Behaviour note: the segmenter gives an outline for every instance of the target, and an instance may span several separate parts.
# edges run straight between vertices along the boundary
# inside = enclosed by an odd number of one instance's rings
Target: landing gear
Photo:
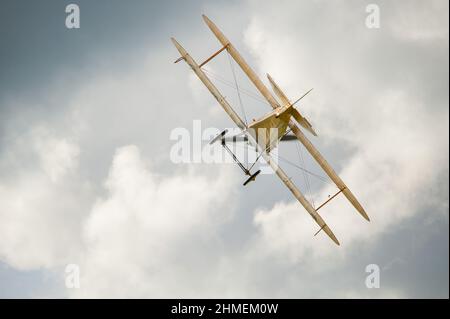
[[[257,174],[258,176],[261,171],[262,170],[260,170],[257,171],[248,178],[243,184],[243,186],[245,186],[252,181],[255,181]]]
[[[231,155],[233,159],[236,163],[241,169],[244,173],[245,175],[249,176],[245,182],[244,181],[243,186],[245,186],[249,183],[253,181],[255,181],[256,177],[260,174],[261,170],[259,170],[252,174],[250,170],[245,167],[239,160],[229,147],[227,145],[225,141],[225,136],[228,130],[224,130],[212,140],[211,140],[210,144],[212,144],[218,140],[219,140],[220,138],[222,147]]]

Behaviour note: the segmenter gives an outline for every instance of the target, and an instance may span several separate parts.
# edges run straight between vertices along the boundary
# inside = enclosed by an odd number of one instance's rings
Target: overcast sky
[[[65,7],[70,1],[3,1],[0,22],[0,297],[151,297],[418,298],[449,298],[449,197],[448,1],[443,1],[137,1],[76,1],[81,13],[80,29],[67,29]],[[221,47],[200,17],[204,12],[218,25],[267,84],[265,74],[269,72],[293,100],[312,87],[314,91],[298,105],[320,135],[312,140],[363,204],[372,220],[368,224],[341,195],[320,211],[342,244],[338,247],[323,234],[313,237],[318,227],[275,175],[263,175],[244,189],[240,168],[232,164],[172,163],[169,153],[176,142],[169,138],[175,128],[185,128],[193,134],[193,120],[201,120],[202,129],[231,127],[232,123],[185,63],[172,64],[179,57],[169,38],[174,35],[199,63]],[[337,189],[310,175],[307,182],[301,170],[284,166],[308,197],[318,205]],[[226,54],[222,54],[207,67],[227,80],[233,80]],[[380,269],[380,288],[366,288],[366,265],[377,264]],[[80,266],[80,288],[66,288],[66,270],[68,264]],[[269,108],[242,96],[247,118],[263,115]],[[380,8],[380,28],[368,28],[366,6],[372,2]],[[282,145],[280,155],[298,162],[296,145]],[[241,115],[236,92],[216,82]],[[302,165],[312,172],[325,176],[301,148],[305,157]],[[242,86],[253,91],[238,69],[233,66]]]

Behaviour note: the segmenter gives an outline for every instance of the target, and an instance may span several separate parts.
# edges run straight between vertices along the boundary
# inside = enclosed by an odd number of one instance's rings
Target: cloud
[[[168,47],[158,50],[154,49],[138,63],[130,62],[126,71],[94,66],[93,77],[69,86],[64,79],[48,87],[42,105],[58,111],[48,115],[36,111],[11,113],[5,132],[0,160],[1,175],[0,190],[0,255],[3,262],[19,270],[44,269],[64,275],[64,266],[70,263],[82,264],[83,283],[91,282],[78,294],[90,296],[162,295],[174,294],[178,285],[164,283],[176,277],[182,278],[181,266],[168,267],[172,260],[180,258],[193,264],[194,270],[188,270],[184,275],[194,272],[199,276],[206,263],[196,264],[202,252],[195,244],[206,247],[214,257],[218,252],[210,246],[221,242],[214,231],[233,216],[235,206],[229,197],[235,192],[230,187],[234,174],[229,165],[212,169],[203,165],[191,166],[187,165],[174,166],[169,162],[170,132],[174,127],[189,127],[195,114],[203,114],[206,107],[211,105],[211,99],[198,104],[197,110],[182,107],[190,100],[190,92],[182,89],[190,75],[182,68],[175,68],[182,76],[178,77],[164,71],[176,56],[175,49]],[[129,290],[120,292],[113,278],[131,270],[135,271],[136,280],[143,280],[139,292],[130,281]],[[35,105],[33,100],[11,100],[10,105],[21,104]],[[154,289],[155,281],[160,281],[160,291]],[[196,95],[202,100],[208,94],[204,92]],[[59,294],[66,295],[67,291],[62,286]],[[140,275],[152,280],[151,286]],[[72,87],[69,91],[60,89],[66,86]],[[131,143],[139,145],[118,148]],[[186,285],[184,294],[188,293],[190,285]],[[176,89],[180,93],[174,96],[171,92]],[[148,157],[152,166],[150,170],[147,166]],[[107,183],[102,188],[102,182],[106,177]]]
[[[203,119],[202,126],[226,127],[229,123],[208,93],[182,63],[172,66],[177,54],[169,43],[147,47],[137,61],[101,58],[102,64],[75,74],[64,74],[44,91],[42,100],[15,99],[7,109],[13,111],[18,104],[29,105],[32,112],[11,112],[1,141],[0,172],[0,259],[16,269],[40,269],[63,276],[65,264],[75,263],[81,266],[81,289],[68,291],[62,286],[58,296],[87,297],[404,297],[419,295],[423,289],[397,280],[382,280],[382,290],[368,291],[364,285],[366,263],[379,262],[386,276],[412,272],[422,255],[404,255],[404,240],[419,230],[424,237],[433,235],[436,223],[447,224],[441,231],[448,235],[448,84],[448,61],[448,29],[442,26],[448,17],[440,14],[439,1],[425,11],[407,9],[404,13],[399,6],[382,2],[381,30],[368,30],[365,26],[365,6],[357,2],[338,4],[318,1],[313,3],[269,3],[251,2],[243,7],[209,8],[210,15],[245,55],[249,53],[260,74],[270,73],[293,99],[311,86],[316,89],[299,106],[317,128],[320,137],[314,141],[365,206],[373,222],[367,224],[341,196],[320,211],[343,244],[338,248],[323,234],[313,237],[317,226],[274,176],[263,178],[245,190],[236,187],[238,169],[230,165],[174,165],[169,162],[170,132],[174,127],[191,127],[193,119]],[[195,57],[213,52],[217,45],[212,38],[206,45],[207,31],[193,35],[194,26],[185,26],[179,40],[188,49],[202,48],[201,52],[192,52]],[[314,199],[324,199],[335,190],[330,186],[313,187]],[[428,223],[411,224],[411,230],[403,227],[424,214]],[[398,247],[385,241],[393,233],[398,234]],[[230,17],[241,22],[230,27]],[[430,290],[440,295],[443,290]],[[429,17],[438,17],[430,24]],[[433,254],[433,263],[440,260]]]
[[[0,187],[0,255],[3,261],[18,269],[25,270],[62,265],[79,254],[81,246],[79,234],[81,229],[80,222],[86,214],[86,203],[90,198],[90,185],[82,181],[76,173],[78,162],[79,149],[75,142],[57,136],[43,128],[39,127],[17,138],[6,150],[1,162],[2,172],[10,172],[9,176],[4,173]]]
[[[216,255],[214,247],[222,241],[217,231],[222,224],[233,216],[233,205],[230,200],[233,177],[226,169],[220,171],[220,175],[213,179],[191,172],[185,175],[159,176],[148,168],[136,146],[131,145],[119,148],[116,152],[105,186],[107,193],[104,197],[97,200],[84,224],[83,234],[87,249],[81,265],[82,276],[81,283],[82,287],[74,296],[101,297],[152,297],[187,296],[197,294],[190,288],[196,285],[206,285],[203,275],[210,273],[210,269],[216,263],[212,257]]]
[[[40,157],[42,168],[49,177],[52,182],[56,182],[66,175],[74,170],[78,164],[79,149],[77,145],[71,143],[65,139],[59,139],[49,136],[45,137],[41,137],[39,133],[35,132],[33,135],[35,139],[34,146],[36,148],[36,152]]]
[[[395,24],[394,17],[401,13],[397,6],[388,7],[384,2],[381,12],[388,11],[390,17],[378,32],[384,32],[384,37],[373,38],[374,44],[361,39],[375,31],[364,27],[364,6],[340,5],[337,13],[335,5],[309,6],[291,3],[281,9],[269,4],[257,9],[245,34],[246,40],[260,67],[277,72],[278,77],[283,80],[288,92],[305,86],[304,81],[309,79],[313,83],[319,83],[321,88],[315,101],[298,106],[318,122],[316,127],[323,132],[322,137],[335,147],[339,147],[338,136],[350,144],[355,153],[347,159],[341,175],[360,196],[374,220],[371,229],[384,229],[386,225],[396,222],[398,217],[406,217],[419,211],[430,199],[420,198],[437,180],[443,174],[448,174],[448,118],[448,108],[444,107],[445,102],[435,103],[432,110],[422,95],[409,91],[413,88],[426,92],[434,90],[435,82],[417,84],[405,81],[404,77],[388,81],[388,85],[382,81],[378,82],[378,76],[372,77],[375,69],[385,72],[394,62],[376,59],[382,52],[373,52],[373,46],[383,48],[385,43],[392,45],[398,55],[408,55],[409,45],[402,41],[391,43],[390,25]],[[445,28],[440,28],[441,32],[432,38],[438,41],[432,45],[426,40],[418,40],[415,46],[421,49],[425,44],[427,53],[432,55],[435,48],[440,48],[440,41],[446,34]],[[330,21],[319,30],[319,36],[311,38],[307,24],[315,25],[316,21]],[[396,65],[396,72],[405,75],[412,66],[409,62]],[[292,16],[307,9],[315,18],[296,19]],[[346,24],[335,27],[333,14],[346,17]],[[362,56],[372,63],[368,66],[362,66],[358,63]],[[426,15],[435,15],[440,10],[436,5]],[[428,65],[433,68],[441,62],[435,61]],[[322,199],[331,190],[327,189],[321,193]],[[345,230],[346,236],[352,233],[353,227]],[[355,23],[354,29],[346,29],[351,22]],[[311,56],[312,52],[320,54],[316,59]],[[354,223],[344,223],[341,219],[338,223],[350,225]],[[441,15],[439,21],[445,21],[445,17]],[[329,76],[321,78],[325,71]],[[285,14],[274,14],[281,10]],[[339,37],[339,41],[328,41]],[[276,23],[281,19],[286,23]],[[283,51],[283,59],[278,58]],[[291,71],[299,69],[299,74]],[[261,221],[261,214],[256,220]],[[370,79],[361,81],[365,77]]]
[[[363,40],[371,31],[363,27],[363,6],[358,16],[358,6],[339,6],[339,11],[332,5],[314,7],[290,2],[281,7],[270,4],[256,7],[250,24],[244,33],[246,41],[259,69],[272,71],[289,93],[305,87],[305,80],[320,84],[319,96],[298,106],[316,122],[321,138],[331,141],[321,147],[342,147],[342,140],[351,145],[352,153],[345,161],[340,174],[357,195],[371,216],[372,222],[366,224],[344,198],[338,198],[320,211],[343,244],[340,252],[320,238],[310,239],[316,227],[307,215],[301,213],[298,202],[279,203],[270,208],[257,211],[254,218],[257,233],[254,240],[255,249],[270,258],[289,258],[291,264],[310,264],[313,268],[323,264],[344,265],[351,262],[345,256],[361,245],[376,247],[385,233],[392,229],[398,229],[405,220],[419,214],[430,207],[436,207],[429,216],[437,222],[448,219],[448,195],[432,190],[442,183],[442,176],[448,176],[448,94],[441,90],[436,98],[428,94],[441,86],[438,81],[424,82],[417,78],[410,80],[408,75],[415,62],[409,61],[397,63],[395,73],[402,75],[384,82],[377,73],[389,70],[394,61],[378,59],[384,55],[381,51],[372,52],[374,47],[384,48],[387,44],[392,46],[388,50],[400,55],[409,56],[410,44],[402,40],[391,41],[393,26],[398,27],[394,18],[403,12],[397,7],[382,5],[382,12],[389,12],[391,19],[384,20],[384,36],[374,38],[375,44]],[[448,40],[444,50],[440,41],[448,36],[447,28],[434,28],[447,19],[444,15],[437,15],[441,2],[426,12],[427,17],[433,15],[437,21],[427,33],[428,25],[424,19],[421,30],[430,36],[414,38],[416,50],[426,50],[421,57],[430,69],[438,69],[440,63],[445,63],[445,54],[439,55],[441,60],[430,62],[426,57],[436,55],[436,50],[448,51]],[[332,186],[316,190],[314,197],[324,199],[335,191]],[[352,29],[334,23],[333,15],[358,24]],[[317,21],[328,21],[313,38],[308,34]],[[405,296],[409,293],[390,288],[393,292],[383,291],[382,297]],[[358,290],[344,295],[363,297],[364,293]],[[360,56],[372,64],[366,66],[359,65]],[[339,289],[329,296],[340,296]],[[304,283],[307,275],[299,279]]]

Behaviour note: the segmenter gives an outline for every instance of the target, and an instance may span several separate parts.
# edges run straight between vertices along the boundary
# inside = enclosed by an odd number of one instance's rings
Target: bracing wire
[[[272,145],[272,144],[270,141],[269,144],[265,149],[265,150],[258,155],[255,161],[250,167],[250,169],[253,168],[253,167],[258,161],[261,156],[262,156],[263,152],[268,152],[268,151]],[[291,129],[287,130],[286,131],[282,136],[278,138],[278,142],[285,136],[291,132]]]
[[[241,96],[237,80],[233,64],[229,54],[227,50],[227,54],[230,66],[235,84],[235,86],[237,93],[239,101],[239,102],[244,119],[246,126],[248,126],[248,122],[246,116],[245,110],[243,105]]]
[[[312,176],[325,183],[329,183],[329,181],[324,177],[320,175],[310,171],[290,161],[283,157],[278,154],[278,158],[284,162],[306,173]]]
[[[217,80],[222,83],[234,89],[236,89],[235,85],[230,81],[211,71],[203,67],[202,70],[209,74],[209,75]],[[253,99],[269,106],[271,105],[267,102],[267,101],[256,94],[247,89],[240,87],[240,91],[244,94]]]
[[[314,208],[315,208],[315,205],[314,200],[312,194],[310,182],[309,177],[305,172],[306,171],[303,171],[303,175],[304,177],[307,190],[308,194],[309,194],[311,203]],[[297,152],[299,156],[300,161],[302,165],[302,166],[306,167],[304,159],[302,150],[300,146],[296,143]]]
[[[330,184],[330,183],[327,178],[324,177],[309,170],[290,161],[283,157],[278,154],[278,158],[282,161],[302,171],[311,176],[316,178],[322,182],[325,183]],[[244,149],[248,149],[248,146],[244,146],[237,143],[235,146]]]

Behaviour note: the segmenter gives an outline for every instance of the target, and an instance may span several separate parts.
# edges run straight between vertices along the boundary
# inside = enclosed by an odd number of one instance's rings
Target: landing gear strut
[[[250,170],[245,167],[239,160],[229,147],[226,144],[225,139],[225,135],[227,132],[227,130],[225,130],[217,136],[212,140],[211,140],[210,144],[212,144],[218,140],[219,139],[221,140],[221,144],[227,152],[231,155],[233,159],[236,163],[241,169],[244,173],[245,175],[249,176],[245,182],[244,181],[243,186],[245,186],[249,183],[253,181],[255,181],[256,177],[260,174],[261,170],[257,170],[256,172],[252,174]]]

